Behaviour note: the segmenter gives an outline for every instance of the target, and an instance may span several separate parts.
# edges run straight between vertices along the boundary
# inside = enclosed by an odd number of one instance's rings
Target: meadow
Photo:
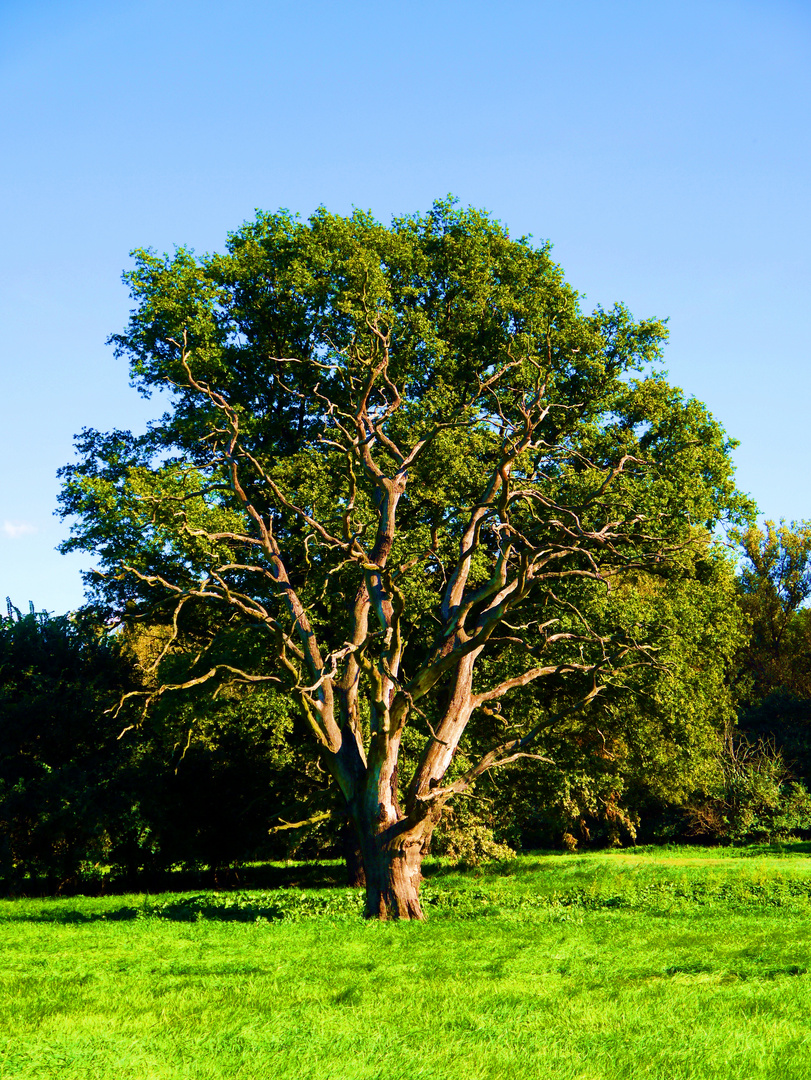
[[[779,847],[634,849],[599,853],[528,855],[478,872],[432,866],[424,888],[426,924],[367,924],[360,918],[361,894],[333,885],[313,886],[312,870],[301,866],[302,886],[231,891],[0,901],[0,1078],[192,1080],[303,1078],[330,1080],[432,1080],[509,1077],[573,1080],[811,1077],[811,845]]]

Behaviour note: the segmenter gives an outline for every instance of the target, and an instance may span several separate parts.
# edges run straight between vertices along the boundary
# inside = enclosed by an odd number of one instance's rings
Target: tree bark
[[[341,840],[347,875],[347,885],[351,888],[364,888],[367,883],[362,852],[356,828],[352,819],[348,818],[342,828],[341,833]]]
[[[419,886],[422,879],[421,867],[426,849],[426,840],[400,836],[388,843],[380,841],[378,837],[363,845],[366,876],[366,896],[365,917],[369,919],[424,920],[419,898]]]

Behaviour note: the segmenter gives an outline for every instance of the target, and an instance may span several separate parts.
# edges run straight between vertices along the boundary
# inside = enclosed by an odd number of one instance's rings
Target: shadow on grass
[[[24,877],[13,882],[0,880],[0,897],[9,899],[30,898],[63,898],[77,896],[97,897],[136,893],[155,894],[208,890],[228,891],[254,889],[273,890],[281,888],[332,889],[346,886],[347,876],[343,863],[338,861],[302,863],[259,863],[213,870],[187,869],[87,876],[80,876],[61,882],[53,878]]]
[[[37,911],[21,910],[9,912],[9,921],[19,922],[76,925],[104,922],[137,922],[146,919],[156,919],[184,923],[217,922],[264,923],[319,918],[358,919],[363,911],[363,892],[346,890],[326,897],[291,891],[255,895],[241,894],[226,896],[202,895],[161,899],[157,897],[147,898],[137,906],[129,904],[105,910],[83,910],[60,905]]]
[[[0,899],[43,898],[63,899],[76,896],[99,897],[138,893],[154,895],[209,890],[228,892],[250,890],[302,889],[313,890],[347,888],[347,869],[342,860],[325,860],[318,862],[276,862],[254,863],[211,870],[184,869],[124,874],[113,873],[90,876],[80,876],[64,881],[51,878],[27,876],[12,882],[0,879]],[[543,864],[534,860],[552,857],[568,858],[561,851],[543,850],[521,858],[519,864],[511,860],[479,867],[448,864],[430,856],[423,865],[424,879],[441,878],[449,876],[486,877],[513,876],[520,864],[520,871],[539,869]]]
[[[0,913],[0,921],[73,924],[135,921],[149,917],[179,922],[272,922],[319,918],[356,921],[362,915],[365,889],[347,887],[343,863],[329,863],[259,864],[244,868],[215,890],[197,875],[178,874],[144,877],[129,881],[128,893],[143,892],[137,903],[126,902],[114,907],[115,890],[76,892],[70,898],[20,890]],[[451,866],[430,858],[423,867],[426,886],[465,879],[486,886],[488,881],[534,872],[544,867],[540,851],[534,857],[479,867]],[[426,897],[426,904],[444,906],[436,893]],[[199,891],[188,896],[195,885]]]
[[[811,855],[811,842],[806,840],[773,844],[755,844],[739,848],[672,845],[569,854],[553,851],[537,851],[519,858],[480,867],[453,866],[430,857],[423,868],[429,908],[479,909],[484,900],[495,905],[538,907],[548,904],[605,909],[663,904],[668,898],[700,905],[721,903],[783,905],[810,898],[811,882],[806,880],[762,882],[705,880],[700,857],[728,859],[732,866],[737,860],[764,857],[782,858]],[[365,890],[347,887],[344,863],[336,861],[289,864],[259,863],[233,870],[214,883],[211,875],[185,871],[139,876],[106,883],[104,887],[75,887],[68,896],[42,888],[43,882],[22,883],[0,911],[0,920],[73,924],[158,918],[178,922],[270,922],[319,918],[346,920],[361,916]],[[615,880],[609,875],[609,896],[592,884],[593,872],[609,866],[613,854],[646,856],[665,873],[649,878]],[[682,882],[666,870],[671,859],[674,871],[684,855],[690,855],[697,878]],[[566,866],[574,873],[561,878],[553,872]],[[114,896],[129,893],[119,906],[114,906]],[[131,903],[131,893],[141,893],[136,903]],[[589,866],[592,855],[604,857]],[[504,879],[513,879],[518,891]]]

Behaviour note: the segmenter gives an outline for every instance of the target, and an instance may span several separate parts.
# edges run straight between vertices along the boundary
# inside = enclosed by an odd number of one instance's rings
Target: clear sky
[[[769,517],[811,518],[809,455],[811,243],[811,2],[807,0],[389,0],[385,2],[241,0],[0,0],[0,364],[3,394],[0,433],[0,596],[60,613],[82,603],[81,558],[54,552],[67,527],[54,516],[58,467],[72,458],[72,436],[84,426],[141,428],[158,405],[140,400],[104,339],[125,324],[130,301],[119,279],[133,247],[214,249],[257,208],[349,212],[354,204],[387,221],[392,214],[423,210],[447,192],[491,212],[517,234],[552,240],[556,257],[588,306],[622,300],[636,316],[670,316],[667,364],[672,381],[704,401],[741,445],[736,454],[739,482]]]

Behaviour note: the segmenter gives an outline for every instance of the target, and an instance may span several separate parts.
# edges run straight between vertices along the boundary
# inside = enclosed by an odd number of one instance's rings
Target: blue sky
[[[132,247],[189,244],[201,252],[221,247],[226,234],[259,209],[286,207],[306,215],[321,203],[336,212],[370,208],[380,219],[425,208],[447,192],[491,212],[518,233],[553,241],[555,256],[588,306],[622,300],[636,316],[670,316],[671,339],[665,362],[673,381],[705,402],[741,445],[736,454],[739,482],[768,517],[811,518],[809,452],[811,240],[811,4],[797,0],[558,0],[335,2],[108,0],[0,0],[0,366],[4,391],[0,443],[0,597],[58,612],[80,605],[83,558],[54,552],[67,527],[54,516],[58,467],[72,458],[72,436],[84,426],[141,428],[157,406],[139,399],[104,339],[125,324],[130,301],[119,279]]]

